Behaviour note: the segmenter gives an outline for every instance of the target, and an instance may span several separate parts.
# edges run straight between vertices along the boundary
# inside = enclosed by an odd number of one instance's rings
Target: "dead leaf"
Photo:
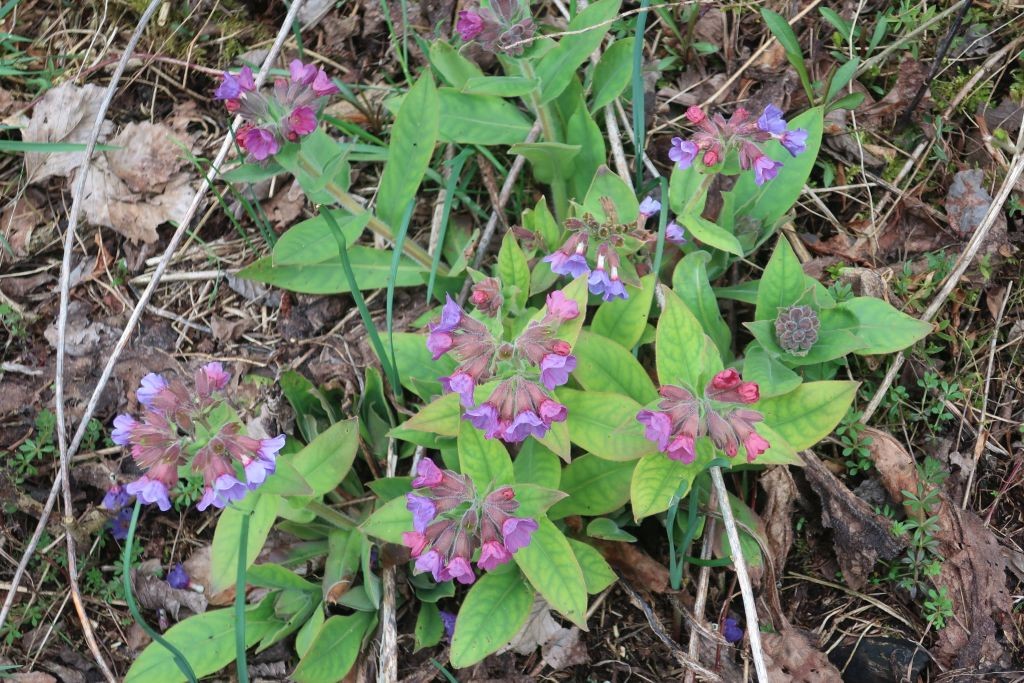
[[[250,321],[242,319],[234,320],[229,320],[217,315],[213,315],[210,325],[215,338],[221,341],[228,342],[237,340],[250,326]]]
[[[858,590],[866,584],[869,576],[878,560],[890,560],[898,556],[905,546],[905,542],[895,538],[890,531],[891,523],[885,518],[874,513],[867,503],[856,497],[811,451],[803,451],[802,456],[806,464],[804,471],[806,478],[822,502],[822,521],[824,526],[833,530],[836,555],[847,583],[853,590]]]
[[[560,629],[559,633],[542,647],[542,656],[545,663],[555,672],[571,666],[583,665],[589,663],[589,656],[585,644],[581,639],[581,630],[576,626],[566,629]]]
[[[811,645],[808,637],[788,624],[784,624],[778,632],[762,634],[763,649],[771,683],[833,683],[844,680],[838,669],[830,663],[825,654]]]
[[[951,227],[962,237],[970,237],[981,223],[992,202],[992,198],[984,186],[984,171],[980,169],[971,169],[956,173],[946,195],[945,206]],[[1001,233],[1005,236],[1006,230],[1006,219],[1003,213],[999,212],[989,234],[990,238]]]
[[[85,143],[99,111],[104,92],[102,88],[93,85],[77,86],[70,81],[48,91],[35,106],[29,123],[22,131],[22,139],[27,142],[54,143]],[[25,154],[25,164],[29,183],[37,183],[54,175],[66,177],[82,164],[85,151],[75,152],[49,153],[30,152]],[[106,120],[102,125],[98,141],[104,141],[112,129],[112,125]]]
[[[873,129],[891,128],[895,121],[911,103],[920,87],[925,82],[930,68],[923,62],[905,54],[899,65],[896,83],[883,99],[867,107],[862,107],[863,117],[858,117],[860,124]],[[916,113],[920,114],[929,110],[932,105],[930,93],[927,89],[916,109]]]
[[[669,573],[666,567],[652,558],[634,545],[629,543],[598,541],[594,544],[610,564],[630,582],[648,591],[662,593],[668,590],[669,580]]]
[[[179,178],[179,170],[185,161],[182,154],[191,147],[191,138],[180,139],[180,135],[165,125],[142,122],[127,124],[110,143],[120,148],[105,153],[111,171],[116,175],[135,193],[147,193],[162,192],[169,183]]]
[[[91,308],[87,303],[75,300],[69,306],[65,338],[65,348],[68,355],[75,357],[90,355],[101,355],[100,352],[112,345],[119,335],[119,331],[104,323],[91,319]],[[57,325],[55,320],[44,332],[44,337],[55,349],[58,342]]]
[[[146,609],[165,609],[176,621],[180,621],[184,616],[179,617],[182,607],[187,608],[192,614],[199,614],[205,612],[208,604],[206,597],[200,593],[185,589],[176,589],[170,586],[165,579],[137,570],[132,570],[132,581],[136,597],[140,606]]]
[[[28,672],[26,673],[13,673],[5,675],[6,680],[16,683],[57,683],[57,679],[52,675],[41,672]]]
[[[25,257],[33,254],[50,242],[54,234],[54,223],[50,221],[40,205],[31,195],[26,193],[7,206],[0,217],[0,228],[16,257]]]
[[[775,571],[775,576],[781,576],[794,538],[792,519],[793,506],[798,494],[795,481],[787,467],[770,467],[760,478],[760,482],[767,494],[767,499],[762,517],[766,542],[771,552],[771,561]]]
[[[915,461],[897,440],[889,433],[873,428],[867,428],[863,431],[865,436],[871,439],[869,449],[872,460],[883,484],[890,497],[893,501],[900,501],[904,499],[903,490],[916,492],[918,480]]]
[[[498,651],[499,654],[510,651],[523,655],[530,655],[539,647],[543,646],[564,629],[552,617],[548,603],[539,594],[535,599],[529,617],[510,643]]]

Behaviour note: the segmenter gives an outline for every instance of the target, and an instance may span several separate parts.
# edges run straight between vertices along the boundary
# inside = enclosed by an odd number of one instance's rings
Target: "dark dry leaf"
[[[206,597],[200,593],[185,589],[176,589],[171,587],[166,580],[137,570],[132,570],[132,581],[136,599],[138,603],[142,608],[151,610],[164,609],[178,622],[187,615],[179,616],[181,609],[185,608],[195,615],[205,612],[208,604]]]
[[[896,83],[883,99],[867,107],[862,108],[863,118],[858,117],[858,121],[863,126],[877,130],[890,128],[896,120],[911,103],[920,87],[924,83],[929,71],[929,66],[923,62],[913,58],[907,53],[900,62]],[[916,110],[918,115],[929,110],[933,104],[927,89]]]
[[[969,237],[981,223],[992,202],[992,198],[984,186],[984,171],[979,168],[957,172],[946,194],[945,206],[951,227],[963,237]],[[996,222],[1001,221],[1003,233],[1006,229],[1005,216],[1000,212]],[[999,228],[997,224],[992,230],[996,232]]]
[[[633,584],[651,592],[662,593],[668,590],[669,580],[668,569],[632,544],[617,542],[599,541],[594,544],[613,568],[620,574]]]
[[[826,655],[814,647],[805,635],[788,624],[784,624],[778,632],[763,634],[763,649],[771,683],[834,683],[843,679],[838,670],[832,664]]]

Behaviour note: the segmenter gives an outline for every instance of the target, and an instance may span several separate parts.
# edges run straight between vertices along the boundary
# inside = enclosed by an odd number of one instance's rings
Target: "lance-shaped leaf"
[[[693,481],[711,459],[709,449],[702,447],[697,449],[697,457],[693,463],[683,463],[669,458],[661,453],[643,458],[638,462],[631,481],[630,495],[634,518],[638,521],[646,517],[668,509],[670,501],[682,485],[686,486],[683,491],[685,495]]]
[[[359,528],[362,533],[388,542],[398,544],[402,544],[402,533],[413,531],[413,524],[412,515],[407,508],[407,501],[404,495],[389,501],[373,512],[370,516]]]
[[[513,567],[485,573],[477,580],[466,595],[458,612],[451,648],[451,664],[457,668],[463,668],[476,663],[510,642],[526,621],[534,600],[534,592],[525,582],[521,573]]]
[[[225,508],[217,522],[211,552],[210,588],[213,595],[234,586],[239,556],[242,517],[249,516],[249,526],[246,551],[246,567],[250,566],[262,548],[277,515],[280,496],[255,491],[248,494],[245,499],[234,505]]]
[[[824,381],[803,383],[793,391],[784,395],[761,400],[754,408],[762,412],[769,427],[779,434],[793,449],[800,450],[808,448],[830,434],[847,412],[855,397],[858,383],[846,381]]]
[[[630,495],[630,480],[637,461],[619,461],[607,460],[588,454],[574,459],[562,472],[562,482],[559,488],[569,496],[549,510],[548,518],[557,519],[572,515],[594,516],[613,512],[627,503]]]
[[[648,322],[655,285],[655,277],[653,273],[641,278],[641,287],[626,286],[630,297],[624,300],[618,299],[602,303],[596,311],[591,327],[592,331],[616,342],[626,349],[632,349],[639,341]]]
[[[899,311],[883,300],[872,297],[856,297],[841,304],[838,308],[852,313],[857,319],[857,328],[853,331],[866,345],[854,351],[859,355],[892,353],[906,348],[928,335],[932,330],[932,325]]]
[[[581,628],[586,629],[586,585],[581,568],[566,537],[552,522],[545,518],[538,518],[538,531],[533,534],[529,545],[518,550],[513,556],[516,563],[533,586],[553,608]]]
[[[599,457],[611,460],[633,460],[655,452],[657,445],[643,436],[643,427],[635,418],[643,406],[630,398],[621,394],[560,388],[557,392],[557,397],[568,409],[567,423],[570,437],[573,443]]]
[[[359,654],[364,636],[376,620],[376,614],[371,612],[357,612],[348,616],[335,615],[326,620],[313,640],[308,650],[292,674],[292,678],[298,683],[332,683],[343,679],[350,670]]]
[[[705,384],[713,375],[722,369],[721,359],[713,343],[705,334],[702,326],[687,306],[671,289],[663,286],[665,305],[658,323],[656,337],[657,358],[656,363],[659,381],[663,385],[687,386],[698,392],[702,392]]]
[[[587,390],[625,394],[643,405],[657,399],[658,395],[652,381],[635,357],[624,348],[602,336],[582,331],[573,350],[578,362],[572,376]]]
[[[376,211],[378,217],[397,233],[409,203],[413,201],[431,160],[438,135],[440,116],[440,103],[432,75],[428,71],[412,86],[402,102],[392,127],[388,147],[388,158],[381,175]]]
[[[807,278],[791,246],[785,236],[780,236],[775,249],[766,266],[758,288],[755,320],[775,320],[780,310],[796,305],[806,293],[807,285]]]
[[[457,441],[460,467],[460,471],[470,477],[478,490],[485,491],[493,487],[512,483],[514,479],[512,463],[505,447],[500,440],[485,438],[483,432],[467,421],[462,421]]]

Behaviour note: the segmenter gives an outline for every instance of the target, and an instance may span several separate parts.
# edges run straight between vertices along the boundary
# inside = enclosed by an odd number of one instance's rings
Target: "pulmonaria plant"
[[[820,326],[820,321],[818,315],[810,306],[802,305],[787,307],[780,310],[775,322],[776,335],[780,346],[785,350],[797,356],[806,356],[817,340]]]
[[[215,93],[215,99],[223,100],[228,111],[240,114],[246,122],[236,131],[236,142],[247,154],[247,159],[262,162],[277,153],[286,142],[295,142],[317,129],[319,112],[328,97],[339,91],[324,71],[312,64],[305,64],[299,60],[293,60],[289,67],[289,79],[278,78],[269,92],[257,91],[252,70],[244,66],[236,75],[226,71]]]
[[[719,114],[709,116],[697,106],[689,107],[685,117],[698,128],[689,140],[674,136],[668,157],[682,170],[689,167],[698,159],[708,168],[716,166],[725,160],[730,153],[737,153],[740,169],[754,171],[756,184],[761,185],[775,177],[783,164],[765,155],[762,146],[766,142],[775,138],[794,158],[805,151],[808,132],[804,129],[789,129],[780,109],[770,103],[756,120],[752,120],[750,113],[742,107],[735,110],[728,120]]]
[[[467,313],[449,296],[438,321],[431,323],[426,344],[435,361],[448,352],[461,363],[449,376],[439,378],[444,391],[457,393],[465,410],[462,416],[485,433],[486,438],[498,438],[507,442],[521,442],[531,435],[542,439],[553,423],[566,420],[566,407],[553,398],[550,392],[567,381],[576,364],[570,344],[555,337],[561,324],[580,315],[576,302],[555,291],[547,297],[547,312],[540,321],[532,321],[515,340],[506,342],[496,338],[487,326]],[[475,399],[475,388],[492,379],[500,380],[490,396],[478,405]]]
[[[219,362],[210,362],[195,372],[193,389],[189,390],[179,379],[168,380],[159,374],[152,373],[145,376],[137,393],[138,402],[146,409],[140,420],[124,414],[115,417],[112,438],[117,445],[130,447],[132,456],[138,466],[145,471],[141,477],[124,488],[125,493],[135,496],[143,503],[156,504],[165,512],[171,508],[169,492],[177,484],[182,473],[192,472],[204,477],[205,489],[196,507],[201,511],[211,506],[221,508],[244,497],[248,491],[256,489],[275,471],[277,454],[284,445],[285,435],[258,440],[242,434],[239,423],[227,422],[215,430],[210,424],[211,414],[225,403],[224,390],[231,378]]]
[[[479,495],[469,477],[447,470],[441,470],[431,459],[422,459],[417,468],[417,476],[412,482],[415,492],[407,494],[407,508],[413,513],[413,531],[402,533],[403,544],[409,548],[414,559],[417,573],[430,572],[436,582],[442,582],[454,579],[463,584],[473,584],[476,577],[471,565],[475,553],[479,550],[475,564],[482,570],[490,571],[511,560],[514,553],[529,544],[539,524],[533,519],[513,516],[519,506],[513,487],[503,486],[483,496]]]
[[[464,42],[474,41],[485,50],[494,53],[501,53],[511,56],[520,56],[523,52],[525,43],[534,35],[536,28],[529,11],[529,5],[517,0],[491,0],[490,6],[461,11],[458,16],[456,30]]]
[[[658,449],[672,459],[687,463],[693,462],[696,456],[695,443],[700,437],[709,436],[716,447],[731,457],[735,457],[741,444],[745,449],[749,463],[769,448],[770,444],[755,431],[756,424],[763,421],[762,413],[741,406],[759,401],[759,389],[756,383],[742,381],[736,370],[728,369],[716,374],[705,388],[703,397],[699,398],[685,388],[667,384],[658,390],[663,399],[657,404],[661,411],[641,410],[636,419],[645,426],[645,437],[658,445]]]
[[[126,539],[128,534],[132,512],[131,506],[132,498],[120,484],[114,484],[105,494],[101,504],[103,508],[114,513],[113,517],[107,522],[107,526],[115,540],[122,541]]]

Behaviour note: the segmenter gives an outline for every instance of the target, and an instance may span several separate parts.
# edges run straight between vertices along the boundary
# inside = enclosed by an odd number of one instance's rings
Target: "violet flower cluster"
[[[530,13],[528,4],[518,0],[491,0],[488,7],[460,11],[456,25],[456,31],[464,42],[476,41],[483,49],[493,53],[501,52],[510,56],[520,56],[523,52],[525,43],[534,35],[536,28]]]
[[[588,279],[588,288],[591,293],[602,297],[604,301],[628,298],[628,294],[619,274],[621,262],[617,248],[624,244],[625,226],[618,225],[614,215],[604,223],[598,223],[591,214],[586,214],[581,218],[570,218],[564,223],[570,235],[559,248],[542,259],[549,264],[554,273],[575,278],[586,275]],[[588,259],[588,252],[594,244],[596,257],[595,267],[591,269]],[[609,204],[606,208],[614,214]],[[648,208],[654,207],[648,202]]]
[[[103,508],[114,513],[113,517],[107,522],[107,526],[115,540],[122,541],[126,539],[128,534],[132,512],[131,504],[133,499],[120,484],[114,484],[105,494],[101,504]]]
[[[561,324],[580,315],[577,303],[565,297],[560,290],[547,295],[547,312],[540,321],[534,321],[512,342],[499,341],[484,324],[469,315],[449,296],[438,321],[430,324],[426,344],[435,361],[448,352],[461,363],[450,375],[439,379],[444,391],[457,393],[465,410],[462,416],[484,432],[486,438],[498,438],[510,443],[523,441],[529,436],[543,438],[554,422],[565,421],[567,408],[552,397],[550,392],[567,381],[577,362],[569,344],[555,336]],[[501,378],[500,382],[486,400],[476,404],[475,389],[492,378]]]
[[[639,211],[641,227],[650,217],[659,213],[662,207],[661,203],[652,197],[648,196],[643,199],[639,206]],[[684,229],[674,221],[670,221],[666,226],[665,240],[669,242],[680,245],[686,242]]]
[[[513,516],[519,506],[513,487],[503,486],[481,497],[467,476],[438,468],[431,459],[422,459],[419,464],[412,485],[416,491],[407,495],[407,507],[413,514],[413,531],[402,533],[403,544],[409,548],[414,559],[416,573],[430,572],[436,582],[442,582],[454,579],[463,584],[472,584],[477,579],[470,563],[479,549],[475,565],[482,570],[490,571],[511,560],[513,554],[530,543],[533,534],[539,527],[534,519]]]
[[[194,386],[191,391],[178,379],[169,380],[153,372],[144,377],[136,395],[145,410],[140,421],[126,414],[115,417],[112,438],[117,445],[130,447],[133,459],[146,473],[123,489],[146,504],[157,504],[163,512],[171,508],[169,492],[178,483],[180,474],[191,471],[204,477],[205,489],[197,507],[201,512],[211,506],[221,508],[244,497],[248,491],[256,489],[275,471],[277,454],[285,444],[285,435],[258,440],[242,434],[240,425],[232,422],[223,425],[209,438],[201,437],[199,427],[205,433],[213,432],[208,415],[225,401],[223,394],[230,377],[219,362],[210,362],[194,374]]]
[[[637,414],[637,420],[645,425],[645,437],[659,445],[657,449],[672,459],[687,463],[693,462],[696,456],[695,441],[708,434],[715,446],[731,457],[736,456],[741,445],[745,448],[748,461],[752,461],[769,448],[770,444],[755,431],[756,424],[764,420],[762,413],[741,406],[759,401],[759,389],[756,383],[742,381],[736,370],[728,369],[715,375],[705,388],[704,398],[697,398],[689,390],[673,385],[665,385],[658,390],[662,398],[658,405],[662,411],[642,410]]]
[[[745,108],[737,108],[728,121],[718,113],[710,117],[697,106],[690,107],[686,113],[687,119],[699,128],[688,140],[678,137],[673,137],[669,157],[681,170],[690,167],[698,157],[705,167],[713,167],[723,161],[730,152],[735,151],[738,155],[740,167],[744,170],[754,169],[756,185],[761,185],[775,177],[783,164],[765,155],[762,145],[769,140],[778,140],[793,158],[805,151],[808,132],[804,129],[789,129],[781,110],[770,103],[755,121],[750,119],[750,114]]]
[[[318,113],[328,97],[339,91],[324,71],[312,64],[306,64],[294,59],[289,66],[290,78],[277,78],[269,95],[257,90],[252,69],[245,67],[235,74],[224,72],[221,82],[215,92],[215,99],[224,100],[228,112],[240,114],[246,122],[236,131],[236,142],[247,154],[247,160],[264,161],[278,152],[285,142],[294,142],[314,131],[318,124]]]

